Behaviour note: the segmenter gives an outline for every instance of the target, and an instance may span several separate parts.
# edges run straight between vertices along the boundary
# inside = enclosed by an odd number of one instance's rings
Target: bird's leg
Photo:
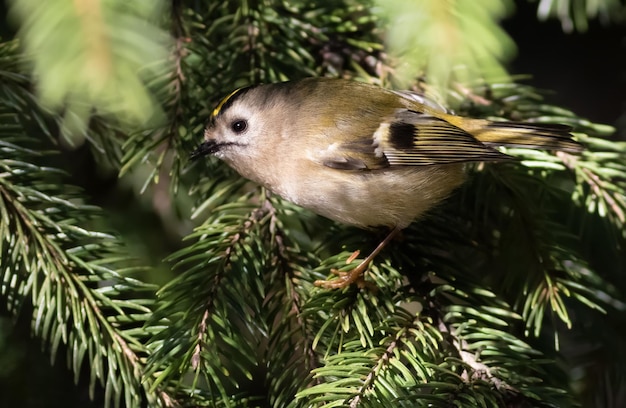
[[[353,269],[349,271],[336,273],[336,271],[332,272],[340,275],[339,279],[327,280],[319,280],[315,281],[314,285],[328,289],[337,289],[344,288],[356,282],[359,286],[363,286],[363,275],[366,271],[373,260],[390,241],[398,234],[401,229],[396,226],[361,263]],[[354,254],[349,259],[350,263],[354,258]]]

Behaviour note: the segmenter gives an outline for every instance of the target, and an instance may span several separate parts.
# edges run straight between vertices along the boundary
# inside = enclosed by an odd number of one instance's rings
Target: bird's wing
[[[345,170],[372,170],[395,166],[422,166],[474,161],[498,161],[512,159],[495,149],[485,145],[463,130],[442,119],[427,114],[405,109],[400,109],[366,136],[354,141],[331,145],[321,156],[322,163],[328,167]]]

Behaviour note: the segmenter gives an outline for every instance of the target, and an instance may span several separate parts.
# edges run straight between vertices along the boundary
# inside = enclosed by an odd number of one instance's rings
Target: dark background
[[[527,74],[531,76],[527,83],[548,91],[546,98],[549,103],[567,108],[592,121],[612,125],[618,129],[615,136],[626,141],[626,24],[604,26],[596,21],[591,21],[587,32],[566,34],[562,30],[560,22],[556,20],[541,22],[536,17],[536,3],[518,0],[516,13],[502,24],[518,46],[518,57],[511,62],[509,71],[514,74]],[[65,368],[65,357],[60,353],[54,366],[50,366],[48,354],[41,351],[40,340],[30,338],[30,322],[25,319],[18,320],[15,326],[5,309],[0,309],[0,407],[96,407],[100,405],[89,401],[87,386],[83,380],[77,388],[73,383],[73,374]],[[0,35],[6,39],[12,36],[12,29],[3,24],[0,28]],[[5,5],[0,1],[0,15],[6,16]]]
[[[588,30],[584,33],[564,33],[559,20],[538,21],[536,10],[537,4],[526,1],[516,1],[517,8],[514,16],[504,22],[503,26],[519,47],[517,58],[511,63],[509,72],[516,74],[528,74],[533,76],[528,82],[536,87],[551,91],[546,97],[550,103],[569,109],[594,122],[609,124],[618,128],[617,136],[622,140],[626,140],[626,24],[604,26],[596,20],[590,21]]]

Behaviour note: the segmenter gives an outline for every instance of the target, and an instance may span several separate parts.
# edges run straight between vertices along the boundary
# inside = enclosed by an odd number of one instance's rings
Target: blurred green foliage
[[[599,19],[604,23],[614,22],[615,23],[624,23],[626,16],[626,2],[622,0],[534,0],[532,1],[538,1],[537,14],[540,19],[557,18],[561,21],[562,27],[565,32],[571,32],[575,30],[584,32],[589,28],[589,19]]]
[[[377,12],[382,16],[387,27],[385,37],[391,57],[398,61],[397,72],[401,86],[407,87],[417,75],[424,74],[429,84],[439,88],[439,94],[443,95],[456,82],[469,83],[481,79],[488,81],[505,80],[508,75],[504,64],[515,55],[515,43],[499,25],[499,21],[513,12],[514,5],[512,0],[452,1],[422,1],[392,0],[376,2]]]
[[[72,2],[57,0],[42,2],[35,0],[11,1],[11,21],[21,29],[18,35],[23,42],[24,50],[32,67],[32,74],[41,105],[62,113],[61,132],[64,141],[73,148],[82,144],[88,132],[90,118],[94,112],[120,122],[130,129],[137,126],[144,126],[148,120],[159,122],[163,120],[163,113],[148,86],[153,77],[168,69],[164,63],[168,54],[169,36],[158,24],[162,14],[167,10],[162,1],[80,1]]]

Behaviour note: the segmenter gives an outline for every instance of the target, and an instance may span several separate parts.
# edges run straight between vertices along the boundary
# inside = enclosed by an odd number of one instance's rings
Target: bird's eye
[[[248,124],[246,120],[243,120],[239,119],[241,120],[236,120],[231,123],[231,127],[232,131],[236,133],[240,133],[244,132],[247,128]]]

